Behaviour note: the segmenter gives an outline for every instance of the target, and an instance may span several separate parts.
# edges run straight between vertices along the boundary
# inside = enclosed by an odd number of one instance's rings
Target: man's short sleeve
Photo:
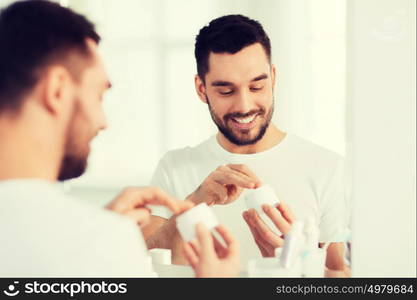
[[[347,224],[349,214],[345,191],[346,187],[344,161],[342,158],[338,158],[334,168],[328,175],[327,182],[322,192],[322,196],[320,200],[321,211],[320,224],[320,242],[341,242],[345,241],[349,232]]]
[[[176,196],[172,186],[169,173],[170,173],[169,166],[169,153],[167,153],[159,162],[155,171],[152,177],[150,185],[158,187],[171,196]],[[172,212],[165,207],[161,206],[152,205],[150,206],[152,215],[168,219],[172,216]]]

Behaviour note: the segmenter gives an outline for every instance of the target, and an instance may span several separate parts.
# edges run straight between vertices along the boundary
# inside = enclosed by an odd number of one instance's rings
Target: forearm
[[[175,264],[187,264],[186,260],[182,253],[182,239],[176,227],[176,221],[175,223],[176,216],[174,216],[169,219],[158,229],[146,239],[148,249],[158,248],[171,249],[172,253],[172,262]]]
[[[149,249],[156,248],[161,248],[170,249],[173,241],[176,234],[178,234],[176,227],[175,220],[175,215],[169,219],[165,221],[161,226],[149,234],[145,234],[146,238],[146,242]]]

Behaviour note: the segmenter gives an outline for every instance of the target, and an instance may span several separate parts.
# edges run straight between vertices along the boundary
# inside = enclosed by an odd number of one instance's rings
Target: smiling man
[[[174,213],[179,213],[191,207],[186,201],[178,201],[154,187],[131,187],[124,190],[104,208],[92,207],[64,193],[56,181],[78,177],[85,171],[90,150],[90,143],[98,133],[107,126],[102,104],[103,94],[111,86],[98,47],[100,39],[92,23],[83,16],[50,1],[28,0],[14,3],[0,11],[0,277],[154,277],[141,229],[149,218],[148,204],[165,206]],[[224,227],[220,226],[216,229],[228,244],[224,247],[215,247],[209,232],[203,225],[197,228],[197,245],[201,251],[196,253],[189,244],[185,244],[186,254],[197,276],[236,276],[239,271],[239,250],[236,242]]]
[[[276,248],[283,245],[283,235],[289,231],[294,220],[312,218],[320,230],[320,243],[329,242],[327,266],[331,269],[341,270],[345,268],[343,258],[343,243],[347,213],[344,195],[344,175],[343,160],[339,155],[294,135],[284,132],[271,122],[274,111],[274,86],[277,78],[275,66],[271,64],[271,49],[270,40],[259,22],[240,15],[227,15],[214,20],[200,30],[195,42],[195,55],[198,73],[195,77],[196,92],[203,103],[207,104],[211,117],[218,129],[218,133],[195,147],[189,147],[168,152],[160,161],[151,182],[181,199],[186,198],[195,203],[205,202],[212,205],[221,222],[226,224],[239,239],[242,246],[242,259],[244,264],[251,258],[262,256],[273,256]],[[173,248],[174,262],[183,263],[178,234],[175,229],[175,217],[165,209],[156,209],[145,231],[148,247],[160,247]],[[265,183],[272,186],[283,203],[277,207],[265,207],[265,212],[274,225],[265,224],[253,210],[247,211],[244,199],[245,189],[255,189]]]

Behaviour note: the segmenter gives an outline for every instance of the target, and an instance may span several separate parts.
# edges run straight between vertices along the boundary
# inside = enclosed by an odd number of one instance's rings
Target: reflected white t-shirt
[[[58,184],[36,179],[0,180],[0,277],[153,277],[152,266],[149,260],[146,247],[141,231],[133,221],[103,208],[98,208],[84,204],[66,195]]]
[[[348,213],[345,198],[344,160],[337,154],[292,134],[287,134],[285,138],[277,145],[266,151],[253,154],[236,154],[228,152],[219,145],[215,135],[197,146],[170,151],[160,160],[150,185],[158,186],[173,196],[183,200],[196,189],[212,171],[222,164],[245,164],[258,176],[263,183],[271,185],[274,189],[278,197],[289,205],[298,220],[302,220],[313,217],[320,229],[320,242],[338,242],[344,240],[347,229],[347,219]],[[218,205],[212,206],[220,223],[224,224],[240,242],[241,248],[242,263],[246,263],[249,259],[261,256],[248,227],[242,216],[242,212],[247,209],[245,204],[244,193],[234,202],[227,205]],[[155,207],[152,211],[152,215],[168,218],[172,215],[168,210],[162,207]]]

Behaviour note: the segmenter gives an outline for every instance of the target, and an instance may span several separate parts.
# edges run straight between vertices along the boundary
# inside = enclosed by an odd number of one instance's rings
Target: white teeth
[[[252,116],[244,118],[232,118],[237,122],[242,124],[246,124],[249,123],[254,120],[254,119],[256,116],[257,115],[252,115]]]

